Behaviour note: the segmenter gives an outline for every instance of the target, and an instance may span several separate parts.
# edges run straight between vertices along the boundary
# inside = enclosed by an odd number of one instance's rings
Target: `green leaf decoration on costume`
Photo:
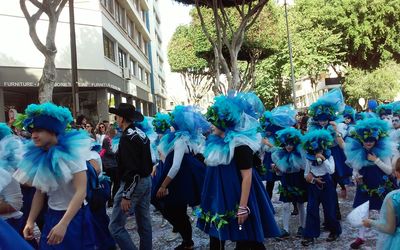
[[[18,114],[15,121],[14,120],[13,126],[20,130],[22,130],[24,127],[23,122],[27,117],[27,115],[25,114]]]
[[[193,215],[197,217],[198,219],[203,220],[207,223],[212,224],[219,230],[220,229],[225,225],[229,224],[229,220],[236,217],[236,213],[237,209],[238,209],[239,205],[236,206],[236,211],[235,210],[231,211],[227,211],[227,212],[223,214],[219,214],[217,213],[212,215],[210,212],[204,213],[202,209],[198,207],[194,212],[193,210]]]
[[[380,184],[377,188],[371,189],[369,189],[366,184],[364,184],[358,185],[358,189],[362,192],[366,192],[370,197],[375,196],[379,197],[382,201],[385,198],[386,194],[395,189],[395,187],[391,180],[387,177],[389,176],[383,176],[382,179],[386,181],[381,185]]]
[[[278,193],[282,195],[286,198],[290,199],[290,198],[302,196],[305,194],[305,190],[296,187],[288,186],[286,189],[283,185],[279,184],[278,189]]]

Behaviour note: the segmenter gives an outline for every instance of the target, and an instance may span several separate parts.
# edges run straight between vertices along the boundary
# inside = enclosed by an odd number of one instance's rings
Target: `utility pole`
[[[69,4],[70,32],[70,36],[71,58],[71,71],[72,79],[71,83],[72,91],[72,101],[73,117],[76,118],[78,113],[79,113],[79,97],[78,82],[77,61],[76,41],[75,30],[74,9],[74,0],[69,0]]]
[[[292,48],[291,44],[289,28],[288,17],[287,4],[286,0],[284,1],[285,11],[285,16],[287,32],[287,36],[289,52],[290,59],[291,77],[292,92],[293,98],[294,107],[296,110],[297,106],[296,101],[295,82],[294,70],[292,54]]]

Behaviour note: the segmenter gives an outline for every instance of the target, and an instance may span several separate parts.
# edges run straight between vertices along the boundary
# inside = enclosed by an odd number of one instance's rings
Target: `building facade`
[[[108,108],[122,102],[132,103],[146,115],[151,115],[161,109],[165,109],[165,84],[163,72],[163,54],[160,48],[162,42],[160,28],[160,17],[157,5],[158,0],[88,0],[86,1],[76,1],[74,7],[78,69],[79,103],[79,113],[86,115],[93,123],[109,119]],[[28,25],[19,5],[19,1],[6,0],[0,7],[0,29],[4,37],[0,41],[0,110],[0,120],[7,120],[7,111],[13,108],[20,112],[30,103],[38,102],[38,82],[41,76],[44,63],[44,58],[34,45],[29,35]],[[70,35],[68,5],[61,14],[57,27],[56,39],[57,53],[55,64],[57,69],[56,83],[53,94],[53,102],[60,105],[72,107],[71,76]],[[45,39],[48,22],[43,14],[37,25],[37,32],[42,41]],[[32,6],[28,6],[32,12],[36,9]]]

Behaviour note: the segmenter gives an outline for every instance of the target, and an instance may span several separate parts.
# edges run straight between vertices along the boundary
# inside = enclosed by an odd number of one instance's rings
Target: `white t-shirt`
[[[0,200],[2,200],[9,205],[13,207],[16,211],[14,212],[9,213],[5,214],[0,214],[0,218],[4,219],[5,220],[11,218],[16,218],[16,219],[20,218],[23,214],[20,210],[22,207],[23,202],[23,198],[20,187],[19,183],[13,177],[11,181],[8,185],[7,185],[1,190],[0,191]]]
[[[73,185],[73,180],[69,181],[69,182],[59,186],[58,189],[54,190],[55,191],[50,191],[47,193],[48,197],[48,205],[51,209],[56,210],[63,211],[67,210],[68,206],[74,195],[75,191],[75,189]],[[71,169],[71,173],[74,174],[87,170],[86,163],[86,161],[80,159],[79,161],[75,162],[69,162],[67,163],[69,168]]]

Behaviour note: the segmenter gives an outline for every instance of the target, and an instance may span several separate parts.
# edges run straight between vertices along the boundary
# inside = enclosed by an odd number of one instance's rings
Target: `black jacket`
[[[127,127],[121,136],[118,148],[117,154],[118,174],[119,180],[125,182],[124,189],[124,197],[130,197],[137,183],[134,183],[138,180],[134,177],[138,175],[141,177],[146,177],[150,175],[152,170],[152,163],[150,147],[150,141],[143,131],[137,128],[132,124],[128,128]]]
[[[104,148],[105,152],[102,158],[103,169],[107,170],[108,169],[117,167],[116,155],[112,150],[111,140],[110,137],[106,136],[103,141],[102,148],[103,150]]]

